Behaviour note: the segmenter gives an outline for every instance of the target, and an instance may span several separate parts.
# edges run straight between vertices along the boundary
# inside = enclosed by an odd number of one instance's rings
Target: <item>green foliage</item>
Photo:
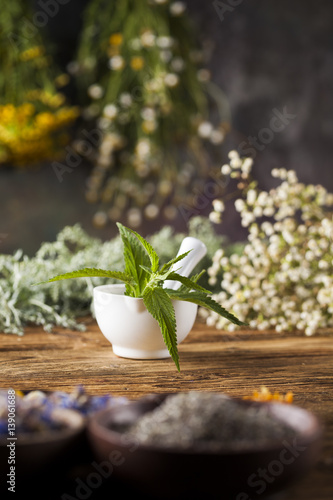
[[[227,311],[219,304],[209,296],[202,292],[193,292],[184,289],[180,291],[178,290],[166,290],[170,298],[174,300],[181,300],[191,302],[203,307],[207,308],[230,321],[235,324],[241,326],[247,324],[237,319],[234,315],[233,315]]]
[[[43,243],[35,255],[31,256],[25,255],[22,250],[18,250],[11,255],[0,253],[0,331],[9,334],[23,335],[27,325],[39,325],[50,332],[56,327],[84,330],[85,325],[81,318],[94,315],[91,298],[94,286],[116,282],[114,278],[96,277],[88,277],[80,279],[67,279],[32,287],[33,282],[42,282],[48,277],[70,272],[74,269],[92,268],[113,269],[131,274],[124,267],[124,247],[120,235],[106,241],[90,236],[78,225],[66,226],[59,233],[55,241]],[[208,268],[214,254],[219,248],[227,246],[224,238],[215,234],[212,224],[207,218],[195,217],[190,220],[188,233],[176,233],[171,226],[164,226],[160,231],[146,237],[158,254],[162,266],[176,255],[183,238],[189,235],[201,239],[207,245],[207,254],[202,261],[201,266]],[[150,265],[149,257],[139,243],[146,267]],[[200,284],[209,289],[207,275],[201,275]]]
[[[189,301],[211,310],[238,325],[244,324],[208,296],[212,293],[196,283],[198,276],[192,280],[173,271],[172,266],[177,262],[183,259],[188,252],[170,260],[160,268],[159,258],[156,251],[148,241],[136,232],[118,222],[117,225],[123,242],[125,267],[126,272],[106,271],[99,269],[87,268],[56,276],[47,281],[52,282],[69,278],[104,277],[113,278],[124,282],[127,286],[125,294],[132,297],[142,298],[149,313],[158,321],[164,341],[174,362],[179,371],[179,359],[177,347],[176,320],[172,300]],[[163,287],[165,280],[179,281],[183,288],[176,291]],[[142,263],[148,260],[143,257],[140,246],[144,249],[150,261],[150,268]]]
[[[149,278],[149,274],[144,268],[148,267],[150,262],[149,257],[142,246],[137,240],[134,235],[128,233],[121,224],[117,224],[122,240],[124,248],[124,253],[125,271],[128,275],[132,276],[135,284],[134,292],[134,296],[140,296]],[[126,294],[130,296],[131,287],[126,283]]]
[[[162,266],[161,272],[162,273],[169,270],[173,265],[181,260],[187,256],[190,252],[190,250],[172,259]]]
[[[164,341],[179,372],[180,371],[178,350],[177,345],[176,326],[175,311],[168,293],[162,288],[157,286],[153,287],[147,286],[143,294],[143,298],[145,306],[152,316],[158,321]]]
[[[34,284],[37,285],[66,279],[94,277],[98,277],[111,278],[123,281],[127,285],[132,288],[136,283],[131,275],[126,273],[127,272],[110,271],[94,268],[85,268],[80,270],[79,270],[62,274],[43,282],[38,283]]]
[[[153,248],[148,241],[147,241],[139,234],[133,230],[128,228],[124,228],[124,226],[123,225],[123,230],[132,232],[138,239],[146,251],[150,260],[151,264],[151,268],[152,272],[156,272],[159,268],[159,258],[156,252]],[[118,222],[117,227],[122,226]]]

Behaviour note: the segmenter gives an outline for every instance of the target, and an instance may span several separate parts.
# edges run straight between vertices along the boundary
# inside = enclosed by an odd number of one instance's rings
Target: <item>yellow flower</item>
[[[251,400],[264,402],[271,401],[275,401],[279,402],[290,403],[289,404],[293,402],[293,393],[291,392],[287,392],[285,396],[282,395],[278,392],[271,393],[265,386],[260,387],[260,392],[256,390],[254,391],[253,392],[252,396],[247,396],[242,399],[249,399]]]
[[[9,103],[5,105],[0,106],[0,163],[9,162],[22,166],[42,160],[52,158],[63,155],[63,150],[64,146],[69,140],[69,136],[62,132],[63,128],[75,120],[79,114],[79,107],[65,107],[58,109],[55,114],[51,111],[37,112],[34,105],[28,102],[24,103],[16,107]],[[59,94],[52,95],[41,91],[32,94],[42,102],[45,100],[50,106],[52,98],[57,100],[52,103],[59,105],[63,96]]]
[[[33,104],[29,103],[23,103],[18,109],[19,112],[23,115],[27,117],[32,115],[35,111],[35,108]]]
[[[55,82],[58,87],[62,87],[66,85],[70,82],[70,77],[66,73],[62,73],[55,78]]]
[[[55,124],[55,119],[53,114],[48,112],[44,112],[37,114],[35,119],[37,126],[44,128],[49,128]]]
[[[142,124],[142,129],[145,133],[149,134],[155,131],[156,129],[156,122],[154,121],[150,121],[144,120]]]
[[[43,55],[44,53],[44,48],[41,46],[36,46],[23,51],[20,55],[20,59],[23,61],[27,61],[38,57]]]
[[[56,115],[58,123],[62,124],[66,124],[71,122],[75,120],[79,115],[80,112],[79,107],[70,107],[72,108],[66,107],[68,108],[63,108],[58,111]]]
[[[56,94],[50,98],[49,102],[50,106],[57,108],[58,107],[65,103],[65,98],[63,94],[59,93]]]
[[[138,56],[131,58],[130,65],[133,70],[138,71],[144,66],[144,60],[141,56]]]
[[[10,104],[6,104],[6,105],[0,107],[0,113],[1,121],[5,124],[6,124],[14,120],[15,118],[15,116],[16,110],[14,106]]]
[[[118,46],[122,44],[123,38],[122,34],[120,33],[115,33],[111,35],[109,39],[109,43],[112,45]]]

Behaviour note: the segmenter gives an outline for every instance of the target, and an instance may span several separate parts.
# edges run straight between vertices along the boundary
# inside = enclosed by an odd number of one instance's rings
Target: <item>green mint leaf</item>
[[[196,284],[197,282],[206,271],[204,268],[201,272],[196,274],[191,277],[190,278],[192,282],[193,280]]]
[[[195,283],[199,282],[198,281],[201,277],[206,271],[207,270],[202,270],[201,272],[194,275],[188,278]],[[182,291],[188,292],[190,288],[182,284],[178,289],[179,292],[184,292]]]
[[[168,280],[178,281],[184,285],[187,289],[187,291],[196,290],[200,291],[206,294],[211,294],[211,291],[210,291],[199,285],[194,281],[193,281],[189,278],[183,276],[175,272],[171,272],[168,276]]]
[[[148,254],[151,264],[151,268],[154,273],[158,271],[159,267],[159,258],[156,252],[149,242],[145,240],[142,236],[132,229],[126,228],[129,231],[135,235],[136,237],[140,242]]]
[[[186,252],[170,260],[170,261],[163,265],[160,272],[163,273],[168,270],[176,263],[181,260],[191,252],[193,250],[190,250]]]
[[[150,314],[158,321],[164,341],[175,364],[178,371],[180,371],[178,350],[177,346],[176,323],[175,312],[171,300],[165,290],[160,287],[153,288],[148,286],[144,289],[143,300],[146,307]]]
[[[140,297],[146,284],[149,280],[150,274],[144,268],[150,266],[150,260],[146,252],[135,236],[133,235],[131,231],[120,223],[117,224],[123,243],[124,251],[125,272],[131,276],[132,276],[136,284],[134,291],[128,285],[126,289],[126,295],[131,295],[136,297]]]
[[[210,297],[201,292],[196,291],[194,292],[183,292],[178,290],[164,289],[165,291],[172,300],[181,300],[191,302],[203,307],[207,308],[217,313],[221,316],[224,317],[233,323],[240,326],[247,324],[242,322],[232,314],[226,310],[219,304]]]
[[[144,270],[150,275],[152,274],[151,268],[148,267],[141,264],[140,263],[140,267]]]
[[[122,281],[130,286],[135,285],[133,278],[129,275],[127,273],[114,271],[107,271],[99,269],[93,268],[85,268],[77,271],[70,272],[56,276],[46,281],[33,284],[36,285],[42,284],[68,279],[86,277],[100,277],[113,278]]]

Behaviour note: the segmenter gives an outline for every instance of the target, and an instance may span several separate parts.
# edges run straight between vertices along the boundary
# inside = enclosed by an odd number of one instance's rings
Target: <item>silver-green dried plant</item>
[[[34,255],[26,255],[21,248],[12,254],[0,254],[0,331],[9,334],[24,335],[27,326],[41,326],[45,331],[50,332],[59,327],[85,331],[87,323],[94,314],[91,298],[93,287],[116,281],[109,278],[99,277],[86,278],[82,280],[68,280],[45,284],[39,287],[31,287],[32,282],[45,280],[46,276],[54,275],[84,267],[101,267],[105,269],[117,269],[122,272],[124,266],[122,242],[120,234],[104,242],[99,238],[90,236],[78,223],[73,226],[66,226],[58,234],[55,241],[43,243]],[[215,233],[213,226],[207,218],[198,216],[190,219],[187,233],[176,232],[171,226],[164,226],[158,231],[147,237],[159,255],[161,263],[167,262],[176,253],[184,236],[193,236],[204,241],[207,247],[207,254],[200,264],[205,268],[209,267],[212,257],[220,246],[229,247],[224,237]],[[199,283],[208,288],[208,275],[202,275]],[[199,263],[193,273],[198,272]]]
[[[197,283],[204,271],[191,277],[187,277],[178,273],[174,266],[187,256],[191,251],[186,252],[171,259],[162,265],[155,249],[142,235],[118,222],[117,225],[123,244],[124,271],[113,271],[94,268],[85,268],[58,275],[37,285],[70,279],[80,278],[103,277],[122,281],[125,285],[125,295],[131,297],[142,298],[145,306],[149,313],[157,320],[166,346],[179,372],[180,370],[177,342],[177,328],[174,308],[172,300],[187,301],[208,309],[225,318],[236,325],[246,325],[211,298],[211,292]],[[181,286],[176,290],[165,287],[166,280],[178,281]]]

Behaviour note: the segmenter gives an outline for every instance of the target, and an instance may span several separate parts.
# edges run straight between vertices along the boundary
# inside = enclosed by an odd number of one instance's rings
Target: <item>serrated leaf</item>
[[[43,284],[62,280],[75,278],[88,277],[103,277],[116,279],[122,281],[130,286],[136,285],[135,284],[132,277],[126,273],[122,272],[112,271],[108,271],[100,269],[94,268],[86,268],[74,271],[59,275],[52,278],[46,281],[33,284],[36,285]]]
[[[239,326],[245,325],[247,324],[241,321],[232,314],[223,308],[220,304],[215,301],[210,297],[201,292],[196,291],[194,292],[183,292],[178,290],[164,289],[164,290],[172,300],[179,300],[191,302],[203,307],[207,308],[217,313],[221,316],[224,317],[233,323]]]
[[[148,254],[151,264],[152,272],[157,272],[159,268],[159,258],[156,252],[152,246],[148,241],[135,231],[129,228],[125,228],[136,236]]]
[[[150,275],[152,274],[152,272],[150,268],[141,264],[140,263],[140,267],[144,270]]]
[[[204,268],[201,272],[194,275],[190,277],[191,281],[195,282],[196,284],[197,282],[206,271]]]
[[[146,307],[150,314],[158,321],[164,341],[175,364],[178,371],[180,371],[176,329],[176,321],[174,308],[171,300],[165,290],[159,287],[154,288],[146,286],[143,295],[143,300]]]
[[[189,277],[189,279],[195,283],[199,282],[198,281],[201,277],[206,271],[207,270],[202,270],[201,272]],[[184,285],[182,285],[178,288],[178,292],[184,292],[182,291],[188,292],[188,287]]]
[[[125,272],[133,277],[133,279],[136,283],[134,294],[128,286],[126,289],[126,295],[132,295],[136,297],[140,297],[147,282],[148,282],[150,275],[143,267],[150,267],[150,260],[145,250],[131,231],[120,223],[117,223],[118,228],[123,242],[124,252],[123,251],[125,266]]]
[[[211,291],[210,291],[199,285],[194,281],[193,281],[189,278],[183,276],[175,272],[171,272],[168,277],[168,280],[178,281],[184,285],[187,289],[187,291],[196,290],[203,292],[206,294],[211,294]]]
[[[163,273],[171,268],[173,265],[181,260],[182,260],[193,250],[190,250],[172,259],[162,266],[161,271],[159,272]]]

